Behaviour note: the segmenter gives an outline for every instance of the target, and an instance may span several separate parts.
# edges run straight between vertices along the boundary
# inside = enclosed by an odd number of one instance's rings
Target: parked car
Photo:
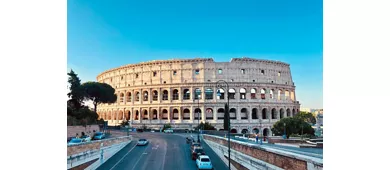
[[[173,130],[171,129],[166,129],[165,128],[164,133],[173,133]]]
[[[209,157],[210,156],[204,155],[200,155],[196,160],[196,164],[198,169],[210,169],[212,170],[213,168],[211,161]]]
[[[70,146],[82,143],[83,142],[82,139],[78,138],[73,138],[68,142],[68,146]]]
[[[93,138],[93,139],[98,140],[104,139],[106,137],[104,133],[100,132],[96,132]]]
[[[195,160],[199,157],[197,156],[204,155],[205,155],[205,153],[202,147],[194,147],[194,148],[191,152],[191,156],[192,160]]]
[[[143,132],[143,129],[137,129],[137,132]]]
[[[148,144],[150,142],[148,140],[144,139],[139,139],[137,143],[137,146],[144,146]]]
[[[88,135],[84,135],[79,138],[82,139],[82,142],[89,142],[93,139]]]
[[[186,143],[188,144],[193,142],[193,139],[190,137],[186,137]]]
[[[202,145],[200,143],[196,142],[192,142],[190,148],[191,152],[194,148],[195,147],[199,147]]]
[[[152,130],[150,132],[154,133],[156,131]]]

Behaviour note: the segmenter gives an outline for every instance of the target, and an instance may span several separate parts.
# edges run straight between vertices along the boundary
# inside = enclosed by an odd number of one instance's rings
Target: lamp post
[[[228,164],[229,170],[231,169],[230,160],[230,121],[229,104],[229,87],[227,82],[223,80],[220,80],[216,82],[216,86],[218,90],[217,91],[217,95],[220,96],[221,96],[219,89],[220,88],[224,86],[226,86],[226,90],[228,95],[227,96],[227,110],[228,116],[227,114],[228,118]]]
[[[260,139],[260,145],[262,145],[262,124],[261,126],[262,120],[262,113],[261,116],[259,118],[260,125],[259,129]],[[261,111],[261,107],[259,105],[259,113]]]
[[[197,96],[198,104],[198,108],[197,112],[198,118],[198,134],[197,139],[198,137],[198,141],[200,144],[200,115],[199,111],[200,109],[199,102],[201,95],[199,94],[198,93],[197,89],[195,89],[195,96]],[[196,99],[194,96],[194,101]]]

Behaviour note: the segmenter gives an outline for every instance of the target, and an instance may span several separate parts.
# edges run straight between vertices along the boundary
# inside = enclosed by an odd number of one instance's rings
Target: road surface
[[[97,170],[170,170],[197,170],[195,161],[191,160],[190,153],[189,144],[186,144],[185,135],[181,134],[171,134],[145,132],[141,133],[132,133],[134,140],[102,165]],[[228,168],[216,154],[211,149],[211,148],[204,143],[202,144],[206,153],[210,158],[215,170],[224,170]],[[149,140],[149,144],[146,146],[136,146],[136,141],[140,138],[144,138]]]

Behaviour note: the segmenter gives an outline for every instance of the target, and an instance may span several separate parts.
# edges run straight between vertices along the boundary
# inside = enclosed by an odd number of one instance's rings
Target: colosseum
[[[215,126],[218,130],[223,128],[224,104],[229,100],[229,112],[231,120],[231,132],[236,133],[256,133],[261,131],[264,136],[270,135],[272,125],[281,118],[294,116],[300,110],[300,104],[296,100],[294,83],[291,74],[289,64],[283,62],[248,58],[233,58],[228,62],[216,62],[211,58],[197,58],[189,59],[157,60],[127,65],[105,71],[97,76],[97,81],[109,84],[113,87],[118,98],[117,102],[113,104],[99,104],[97,110],[99,117],[107,121],[111,125],[118,125],[124,120],[129,120],[131,126],[136,127],[144,126],[159,129],[165,124],[171,124],[174,129],[192,129],[197,126],[199,122],[208,122]],[[221,80],[226,81],[229,86],[217,86],[217,82]]]

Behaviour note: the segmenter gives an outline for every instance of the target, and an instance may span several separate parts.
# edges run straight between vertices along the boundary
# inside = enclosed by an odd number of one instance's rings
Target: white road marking
[[[126,156],[138,145],[134,144],[136,145],[132,148],[119,160],[110,170],[114,169]]]
[[[134,169],[142,157],[143,154],[142,154],[134,165],[132,169],[133,170],[134,170]],[[148,148],[146,147],[145,147],[144,151]]]

